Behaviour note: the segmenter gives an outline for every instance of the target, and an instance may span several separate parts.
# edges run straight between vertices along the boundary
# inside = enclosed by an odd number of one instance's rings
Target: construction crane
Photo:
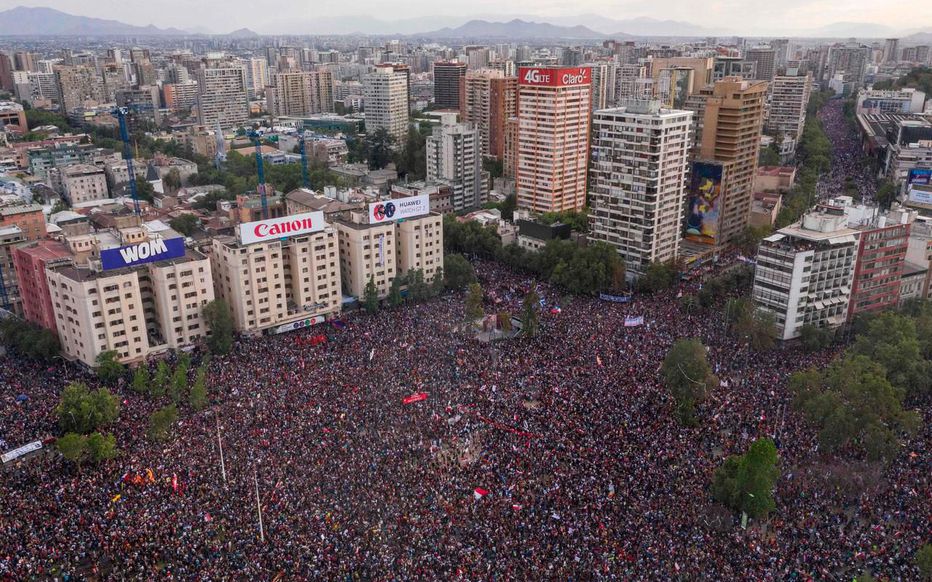
[[[263,219],[269,218],[268,204],[266,192],[266,186],[263,161],[261,147],[261,140],[262,134],[253,129],[248,129],[246,134],[253,142],[255,146],[255,155],[257,167],[258,181],[257,189],[260,195]]]
[[[131,107],[125,106],[114,108],[112,114],[117,117],[119,124],[120,137],[123,142],[123,156],[126,161],[129,186],[134,207],[134,212],[138,217],[141,213],[138,195],[135,173],[133,162],[133,154],[126,120],[126,116],[130,113]],[[134,107],[131,109],[136,109],[139,107]]]
[[[305,140],[306,136],[304,129],[298,135],[298,141],[301,158],[303,183],[305,189],[310,190],[310,184]]]

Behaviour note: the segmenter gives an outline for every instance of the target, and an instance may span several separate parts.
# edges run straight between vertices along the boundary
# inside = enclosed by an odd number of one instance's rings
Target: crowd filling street
[[[542,299],[540,335],[485,343],[464,329],[464,293],[450,293],[419,305],[345,314],[341,322],[276,336],[238,340],[231,354],[210,360],[210,406],[197,413],[182,403],[179,423],[167,443],[153,443],[145,435],[149,414],[166,403],[132,392],[126,381],[113,388],[122,402],[119,420],[110,427],[123,454],[102,464],[73,467],[52,450],[3,468],[0,477],[0,580],[656,580],[848,580],[865,570],[892,580],[916,580],[913,553],[929,538],[932,513],[932,416],[924,409],[924,427],[889,466],[873,469],[842,463],[819,452],[815,432],[792,407],[786,379],[793,371],[830,362],[839,347],[810,355],[791,342],[757,355],[728,333],[721,308],[682,310],[676,296],[697,291],[701,277],[652,296],[637,295],[628,303],[563,297],[557,290],[492,263],[476,263],[488,313],[507,308],[517,315],[526,292],[536,285]],[[59,434],[54,409],[63,386],[76,379],[96,387],[96,379],[65,362],[39,366],[8,354],[1,358],[0,435],[5,449]],[[775,512],[742,528],[740,517],[715,503],[708,492],[713,473],[727,455],[743,453],[754,438],[774,437],[781,457]],[[659,365],[675,339],[700,337],[721,384],[699,408],[697,428],[680,426]],[[625,327],[625,316],[644,316],[644,325]],[[327,342],[298,342],[324,334]]]
[[[850,122],[844,115],[844,99],[829,99],[819,111],[818,116],[826,136],[831,144],[831,164],[829,170],[821,175],[817,188],[819,199],[824,200],[848,194],[847,186],[852,185],[857,191],[857,195],[865,202],[871,201],[876,193],[876,177],[874,165],[869,162],[864,154],[858,132],[853,130]]]
[[[12,580],[46,579],[55,574],[72,579],[333,579],[480,580],[503,579],[846,579],[865,568],[893,579],[915,579],[911,556],[929,532],[932,460],[928,427],[911,442],[888,470],[853,494],[831,480],[830,460],[820,456],[812,431],[791,408],[785,380],[794,369],[824,365],[836,352],[808,355],[789,345],[758,357],[729,336],[717,311],[682,312],[674,295],[699,284],[698,279],[671,291],[622,304],[579,298],[566,301],[543,284],[540,336],[486,344],[463,332],[463,297],[453,293],[421,305],[344,316],[344,325],[237,342],[233,354],[212,360],[209,378],[213,405],[198,413],[185,408],[173,438],[163,446],[150,443],[144,435],[148,416],[159,404],[119,387],[123,406],[114,431],[123,455],[101,466],[69,467],[56,453],[41,454],[5,470],[0,485],[0,577]],[[777,487],[777,510],[767,521],[741,529],[738,518],[712,502],[708,491],[711,475],[725,455],[743,452],[753,439],[766,435],[778,440],[783,475]],[[69,379],[93,380],[63,364],[40,367],[7,357],[1,361],[5,384],[0,436],[11,446],[56,433],[56,394]],[[701,407],[699,428],[681,428],[657,370],[669,347],[679,337],[701,337],[722,384]],[[484,263],[479,269],[485,292],[515,312],[531,280]],[[151,469],[154,479],[136,485],[122,477]],[[326,331],[328,341],[313,347],[297,338]],[[624,327],[625,315],[644,315],[644,326]],[[405,405],[403,399],[421,391],[428,398]],[[256,487],[262,504],[262,533],[259,528]],[[223,446],[226,482],[221,467],[218,433]]]

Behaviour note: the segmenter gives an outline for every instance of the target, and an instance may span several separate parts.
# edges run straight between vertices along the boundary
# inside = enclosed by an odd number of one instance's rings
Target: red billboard
[[[591,81],[591,68],[586,67],[553,68],[547,67],[520,67],[518,77],[520,86],[538,86],[561,87],[589,85]]]

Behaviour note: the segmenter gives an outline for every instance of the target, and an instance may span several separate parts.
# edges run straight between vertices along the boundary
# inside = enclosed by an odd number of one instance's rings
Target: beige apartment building
[[[368,224],[363,213],[353,213],[350,220],[340,220],[333,223],[339,232],[341,274],[345,294],[363,298],[367,282],[373,277],[380,297],[387,297],[392,281],[396,275],[402,275],[411,270],[423,270],[425,281],[430,282],[443,264],[443,239],[442,214],[432,213],[395,222]]]
[[[46,274],[56,324],[64,355],[93,367],[100,352],[114,350],[123,363],[141,361],[150,355],[195,344],[209,332],[201,313],[203,306],[214,299],[213,279],[209,260],[199,252],[187,248],[183,257],[109,271],[101,270],[99,262],[92,259],[85,266],[65,265],[47,269]]]
[[[86,164],[75,164],[64,168],[61,170],[63,193],[72,206],[86,202],[105,199],[109,197],[109,193],[105,171],[95,166]]]
[[[397,256],[394,223],[370,224],[363,223],[357,213],[355,220],[338,221],[333,224],[339,233],[339,244],[340,266],[344,292],[355,297],[363,297],[366,285],[372,276],[378,289],[379,298],[388,295],[391,283],[397,273]]]
[[[215,237],[211,257],[215,273],[216,297],[224,299],[230,307],[236,330],[243,333],[259,333],[319,316],[327,317],[340,312],[341,304],[341,275],[337,257],[338,247],[336,229],[326,225],[322,230],[289,238],[243,244],[234,236]]]

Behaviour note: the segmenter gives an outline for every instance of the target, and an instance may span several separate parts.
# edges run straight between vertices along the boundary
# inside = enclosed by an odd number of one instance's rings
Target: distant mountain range
[[[560,26],[548,23],[530,22],[519,19],[515,19],[508,22],[491,22],[484,20],[472,20],[456,28],[445,28],[415,35],[425,37],[447,39],[464,39],[468,38],[485,39],[508,39],[519,40],[542,39],[584,39],[595,40],[605,38],[605,34],[594,31],[584,26]]]
[[[845,38],[878,39],[899,36],[903,45],[932,43],[932,26],[907,30],[899,30],[873,23],[841,22],[807,30],[787,31],[774,30],[768,35],[701,26],[686,22],[642,17],[618,20],[595,14],[585,14],[545,20],[524,15],[478,15],[471,19],[453,16],[426,16],[390,21],[381,20],[368,15],[302,18],[301,14],[289,15],[263,23],[259,30],[270,34],[408,36],[419,38],[462,39],[544,40],[551,39],[581,40],[723,36],[739,35],[753,37],[783,36],[821,38]],[[114,20],[73,15],[46,7],[20,7],[0,12],[0,36],[197,36],[214,34],[204,27],[191,27],[187,30],[132,25]],[[242,28],[227,34],[217,35],[229,38],[255,38],[261,34],[247,28]]]
[[[175,28],[161,29],[151,25],[143,27],[126,24],[119,21],[73,15],[49,8],[41,7],[20,7],[0,12],[0,35],[31,36],[85,36],[140,35],[148,36],[161,35],[183,35],[188,33]]]

